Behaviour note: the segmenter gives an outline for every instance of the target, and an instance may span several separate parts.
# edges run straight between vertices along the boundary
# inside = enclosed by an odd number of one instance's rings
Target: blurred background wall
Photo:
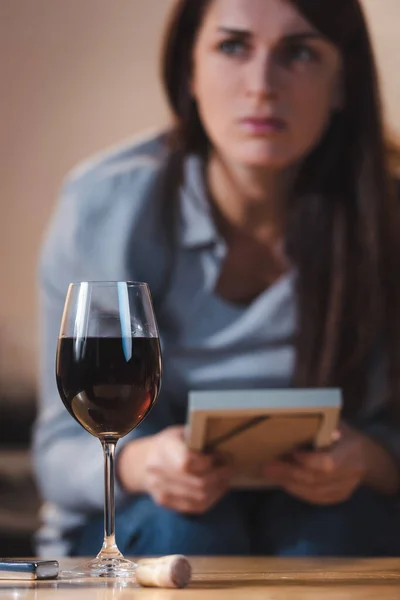
[[[64,175],[78,161],[96,151],[145,129],[155,127],[167,122],[167,114],[158,80],[158,52],[160,35],[171,0],[0,0],[0,251],[1,269],[0,292],[0,389],[8,395],[29,395],[35,386],[37,337],[35,279],[37,255],[42,234]],[[398,34],[400,23],[400,0],[363,0],[373,31],[383,81],[388,120],[400,132],[400,42]]]

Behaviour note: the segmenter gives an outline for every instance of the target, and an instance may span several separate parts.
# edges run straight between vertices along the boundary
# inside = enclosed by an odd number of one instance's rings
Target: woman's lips
[[[244,130],[251,134],[262,135],[274,134],[282,132],[286,129],[286,123],[281,119],[273,117],[247,117],[239,121]]]

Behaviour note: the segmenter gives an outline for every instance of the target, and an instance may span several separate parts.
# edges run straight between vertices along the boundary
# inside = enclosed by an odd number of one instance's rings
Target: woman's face
[[[294,164],[306,156],[317,144],[326,129],[333,111],[341,108],[341,57],[338,49],[318,32],[288,0],[212,0],[199,31],[194,48],[191,88],[205,130],[214,147],[226,160],[248,166],[281,169]]]

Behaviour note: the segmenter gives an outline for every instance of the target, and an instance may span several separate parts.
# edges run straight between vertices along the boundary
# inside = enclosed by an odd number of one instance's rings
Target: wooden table
[[[400,600],[400,559],[290,559],[268,558],[208,558],[192,558],[193,580],[190,586],[184,590],[172,590],[152,588],[139,588],[132,582],[113,580],[59,580],[43,582],[0,581],[0,599],[27,600],[162,600],[331,600]],[[81,561],[69,560],[60,562],[61,569]]]

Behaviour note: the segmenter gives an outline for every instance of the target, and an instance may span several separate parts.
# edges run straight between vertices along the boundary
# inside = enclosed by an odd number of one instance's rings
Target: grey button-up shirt
[[[184,182],[180,190],[177,241],[172,278],[166,294],[160,298],[169,258],[163,233],[164,223],[160,216],[161,176],[168,151],[163,134],[122,147],[89,162],[73,172],[67,179],[44,241],[40,263],[41,342],[40,409],[34,433],[34,454],[37,477],[45,502],[42,515],[43,525],[38,535],[39,550],[43,556],[66,554],[68,550],[68,533],[83,523],[89,513],[103,509],[103,458],[99,442],[82,428],[66,411],[58,394],[55,378],[55,360],[57,340],[67,287],[71,281],[109,280],[147,280],[159,311],[159,326],[163,352],[163,383],[159,398],[152,412],[138,428],[119,442],[117,450],[135,436],[152,434],[170,425],[185,422],[187,395],[189,389],[290,388],[294,363],[293,339],[296,323],[293,281],[296,275],[290,271],[247,306],[241,307],[223,300],[213,291],[227,250],[214,225],[204,185],[200,158],[192,156],[186,159]],[[384,419],[385,401],[381,369],[377,368],[371,382],[370,399],[360,420],[360,426],[377,436],[394,452],[400,456],[400,435]],[[116,493],[117,506],[130,498],[117,484]]]

